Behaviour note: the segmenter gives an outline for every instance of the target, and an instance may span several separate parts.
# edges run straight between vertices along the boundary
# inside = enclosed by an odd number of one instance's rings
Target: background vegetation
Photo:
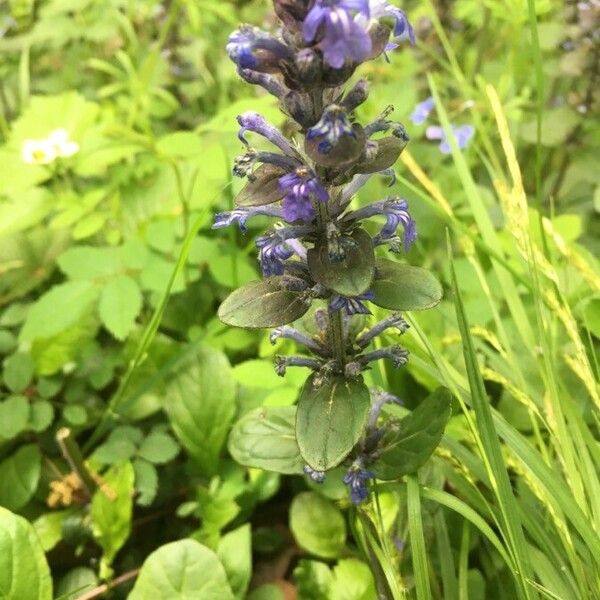
[[[236,419],[255,406],[293,404],[305,375],[291,370],[284,380],[274,374],[268,334],[226,328],[215,318],[217,304],[235,286],[258,276],[252,233],[210,231],[213,212],[229,208],[241,182],[231,178],[231,163],[240,148],[234,116],[250,108],[276,120],[274,101],[239,81],[222,48],[237,23],[274,24],[266,0],[1,0],[0,7],[0,485],[0,596],[13,600],[110,597],[274,600],[282,598],[372,600],[376,578],[384,578],[396,598],[441,599],[551,598],[565,600],[600,598],[600,448],[598,444],[600,304],[599,239],[600,184],[598,122],[598,5],[554,0],[427,0],[405,4],[418,35],[417,48],[391,53],[390,64],[371,62],[362,69],[376,90],[362,110],[371,117],[391,103],[413,139],[397,166],[398,180],[391,192],[374,180],[360,194],[364,198],[394,193],[408,199],[421,235],[408,261],[432,269],[445,282],[446,298],[436,310],[410,319],[412,327],[404,339],[413,356],[406,370],[372,370],[370,382],[390,388],[412,410],[438,385],[450,387],[456,398],[452,419],[433,459],[413,478],[376,487],[378,501],[355,510],[340,479],[331,475],[323,486],[236,465],[227,451],[227,437]],[[423,135],[428,124],[474,124],[475,136],[467,149],[445,155]],[[79,148],[70,155],[39,165],[24,151],[27,140],[41,140],[62,127]],[[433,94],[437,107],[425,124],[413,126],[407,118],[416,104]]]

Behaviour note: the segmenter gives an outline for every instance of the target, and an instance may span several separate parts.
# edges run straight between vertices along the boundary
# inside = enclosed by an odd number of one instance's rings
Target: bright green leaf
[[[135,321],[142,307],[142,295],[138,285],[132,278],[122,275],[111,281],[102,289],[99,305],[99,314],[103,324],[117,339],[124,340],[135,326]]]
[[[26,429],[28,421],[30,417],[30,405],[28,399],[24,396],[19,395],[9,396],[6,400],[0,402],[0,441],[12,439]]]
[[[32,381],[34,370],[34,364],[30,354],[21,352],[18,352],[6,358],[3,363],[3,377],[5,385],[12,391],[18,393],[26,389]]]
[[[25,506],[33,496],[37,488],[41,471],[41,453],[36,445],[32,444],[21,447],[13,454],[0,463],[0,505],[12,510],[18,510]]]
[[[171,436],[166,433],[158,431],[154,431],[147,436],[142,443],[138,451],[138,456],[154,464],[164,464],[176,457],[179,452],[179,446]]]
[[[246,524],[224,535],[219,542],[217,550],[217,554],[225,569],[230,586],[236,598],[244,599],[249,584],[252,571],[251,529],[249,524]]]

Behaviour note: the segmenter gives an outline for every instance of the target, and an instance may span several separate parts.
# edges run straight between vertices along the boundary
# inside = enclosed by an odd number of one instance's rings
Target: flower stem
[[[90,499],[98,486],[87,467],[80,449],[70,429],[63,426],[56,434],[56,439],[63,455],[73,472],[77,474],[86,490]]]
[[[337,311],[330,313],[329,323],[330,333],[330,337],[333,349],[335,359],[338,364],[341,371],[343,372],[345,365],[346,352],[342,316],[342,310],[337,310]]]

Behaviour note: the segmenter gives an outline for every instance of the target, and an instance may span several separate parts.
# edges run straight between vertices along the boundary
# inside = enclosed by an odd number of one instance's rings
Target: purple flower
[[[385,0],[370,0],[369,4],[372,19],[378,19],[386,17],[390,17],[394,19],[395,23],[394,25],[393,34],[395,41],[400,41],[407,38],[413,46],[416,40],[415,33],[404,11]],[[387,46],[386,50],[391,50],[399,46],[396,42],[392,42]]]
[[[444,154],[451,154],[451,147],[445,132],[441,126],[429,126],[425,133],[427,139],[434,140],[440,140],[441,142],[439,146],[440,151]],[[466,124],[468,125],[457,126],[451,126],[452,133],[459,148],[462,149],[466,148],[474,134],[475,130],[473,126]]]
[[[321,27],[323,28],[323,38],[320,43],[325,62],[336,70],[343,67],[346,61],[362,62],[370,55],[372,48],[371,39],[365,27],[354,18],[352,12],[356,11],[364,17],[369,18],[369,0],[317,0],[304,20],[304,37],[306,42],[311,42],[315,40]]]
[[[295,252],[289,248],[281,237],[275,233],[269,233],[256,239],[256,246],[259,250],[259,257],[262,273],[266,277],[284,274],[284,261],[290,258]]]
[[[260,114],[251,111],[241,114],[236,118],[241,128],[238,134],[239,139],[246,145],[249,145],[244,136],[247,131],[255,132],[269,140],[288,156],[298,159],[298,153],[292,146],[282,133],[274,126],[267,122]]]
[[[287,193],[282,202],[283,216],[285,220],[291,223],[299,220],[309,222],[315,218],[315,211],[311,199],[314,197],[323,202],[327,202],[329,198],[328,193],[314,173],[308,168],[303,166],[298,168],[294,171],[283,176],[279,180],[280,189]]]
[[[375,243],[390,239],[394,236],[399,225],[402,224],[403,228],[403,243],[404,249],[407,253],[417,238],[416,222],[413,220],[408,211],[408,204],[406,200],[397,198],[389,200],[384,203],[382,213],[386,218],[386,223],[379,233],[374,238]]]
[[[241,231],[246,234],[247,228],[247,220],[255,216],[262,215],[280,218],[282,217],[282,210],[276,207],[254,207],[250,208],[237,208],[231,211],[217,213],[214,218],[212,229],[219,229],[224,228],[232,224],[237,222]]]
[[[280,70],[279,64],[281,60],[293,58],[291,50],[284,44],[258,28],[248,25],[243,25],[230,35],[226,50],[232,61],[241,69],[249,69],[257,71],[272,72]]]
[[[369,301],[374,299],[374,292],[368,291],[358,296],[352,297],[347,297],[339,295],[334,295],[329,302],[329,311],[334,312],[338,310],[344,309],[349,317],[350,316],[356,314],[371,314],[370,310],[365,306],[364,301]]]
[[[410,116],[410,120],[416,125],[422,125],[429,116],[435,105],[434,97],[429,97],[424,101],[416,105],[414,110]]]
[[[343,108],[335,104],[329,106],[325,109],[321,118],[315,125],[308,130],[306,136],[307,140],[319,139],[318,150],[321,154],[327,154],[340,140],[343,136],[349,136],[356,140],[356,134],[352,127],[347,115]]]
[[[369,492],[367,483],[371,479],[375,479],[375,474],[372,472],[364,469],[361,460],[357,460],[349,469],[343,479],[343,481],[349,488],[352,502],[356,505],[360,504],[368,498]]]

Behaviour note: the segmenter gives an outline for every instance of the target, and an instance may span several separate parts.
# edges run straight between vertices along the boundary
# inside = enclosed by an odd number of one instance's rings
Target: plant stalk
[[[81,481],[90,499],[98,486],[87,467],[85,463],[83,455],[72,433],[71,429],[63,427],[56,434],[56,439],[63,455],[73,472],[77,474]]]

